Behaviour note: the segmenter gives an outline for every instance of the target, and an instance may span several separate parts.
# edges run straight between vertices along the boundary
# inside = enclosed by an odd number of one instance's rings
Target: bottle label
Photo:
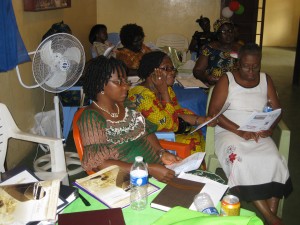
[[[147,171],[141,170],[134,170],[130,172],[130,183],[135,186],[142,186],[147,184],[148,182],[148,175]]]
[[[204,213],[210,214],[213,215],[219,215],[219,214],[216,208],[214,207],[207,207],[209,208],[205,208],[205,209],[201,211]]]

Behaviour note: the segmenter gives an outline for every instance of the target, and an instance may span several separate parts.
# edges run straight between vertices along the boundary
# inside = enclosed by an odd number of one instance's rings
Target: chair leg
[[[283,207],[284,199],[283,197],[282,199],[280,199],[277,212],[277,216],[280,218],[282,218],[283,211]]]

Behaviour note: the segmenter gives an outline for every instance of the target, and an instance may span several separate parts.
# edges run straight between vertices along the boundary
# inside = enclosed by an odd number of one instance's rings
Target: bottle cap
[[[140,162],[144,161],[143,160],[143,157],[141,156],[136,156],[135,159],[135,161]]]

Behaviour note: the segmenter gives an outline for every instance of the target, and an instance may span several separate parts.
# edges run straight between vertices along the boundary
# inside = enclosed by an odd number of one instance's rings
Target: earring
[[[101,91],[101,94],[105,94],[104,91]]]

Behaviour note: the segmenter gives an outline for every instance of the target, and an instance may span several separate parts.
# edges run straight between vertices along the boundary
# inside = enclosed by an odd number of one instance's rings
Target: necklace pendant
[[[117,113],[110,113],[110,115],[112,118],[116,118],[120,115]]]

